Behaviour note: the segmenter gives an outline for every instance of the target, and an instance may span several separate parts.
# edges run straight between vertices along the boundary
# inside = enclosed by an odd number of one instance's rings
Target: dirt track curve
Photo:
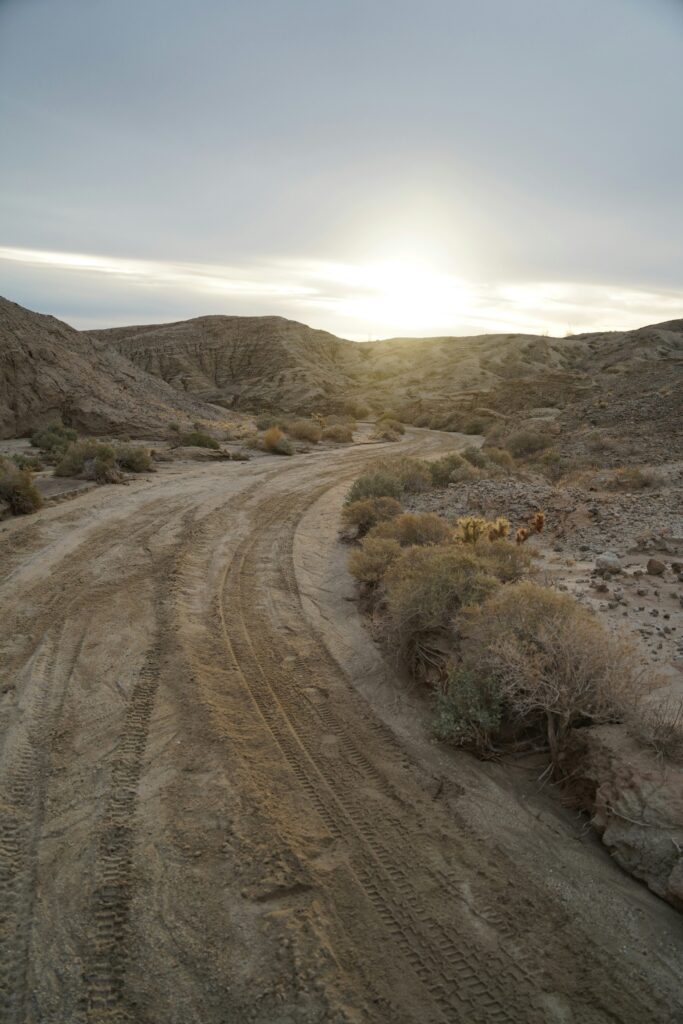
[[[109,1022],[134,1024],[312,1024],[316,1022],[386,1024],[586,1024],[683,1022],[681,927],[676,914],[615,869],[593,846],[566,860],[547,837],[508,842],[505,815],[516,816],[503,793],[487,830],[465,806],[488,801],[495,782],[470,761],[450,761],[449,794],[462,790],[464,801],[435,799],[432,769],[383,722],[330,651],[300,599],[294,540],[300,520],[377,454],[377,447],[363,447],[279,460],[175,466],[125,487],[99,489],[0,529],[0,1022],[14,1024]],[[603,888],[613,878],[599,915],[589,920],[566,899],[571,886]],[[415,431],[402,448],[428,454],[455,444],[452,438]],[[543,877],[537,876],[524,853],[526,841],[545,843]]]

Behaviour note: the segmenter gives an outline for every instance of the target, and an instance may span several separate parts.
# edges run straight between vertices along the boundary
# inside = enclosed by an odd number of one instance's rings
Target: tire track
[[[3,751],[2,766],[3,783],[0,793],[0,1006],[3,1020],[10,1024],[23,1024],[26,1013],[26,1000],[35,889],[37,848],[43,823],[52,747],[69,685],[87,632],[88,619],[69,640],[64,639],[68,619],[53,631],[53,637],[44,639],[42,650],[31,672],[31,681],[36,691],[19,735],[13,735],[12,750],[6,740]],[[57,673],[57,659],[66,655],[67,667],[64,673]]]
[[[472,935],[458,942],[424,907],[412,881],[377,833],[376,821],[369,816],[367,806],[354,797],[356,782],[340,762],[331,769],[316,753],[316,739],[324,723],[315,720],[315,710],[297,694],[287,673],[281,669],[283,651],[278,652],[278,634],[257,610],[258,598],[254,583],[263,554],[260,547],[271,544],[267,529],[281,514],[281,498],[270,503],[252,537],[248,538],[227,570],[223,589],[234,596],[222,615],[226,644],[255,704],[303,790],[334,837],[351,846],[354,871],[357,882],[426,989],[441,1018],[473,1021],[510,1022],[522,1019],[510,1006],[510,991],[527,992],[525,1021],[541,1020],[528,1002],[534,994],[523,973],[488,950],[473,949]],[[393,828],[384,817],[380,830],[393,849],[418,839]],[[353,771],[364,775],[367,760],[360,752],[353,759]],[[377,771],[370,765],[369,777],[374,780]]]

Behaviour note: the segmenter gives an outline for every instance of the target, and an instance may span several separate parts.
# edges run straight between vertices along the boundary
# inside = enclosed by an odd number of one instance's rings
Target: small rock
[[[598,556],[596,560],[596,567],[599,572],[609,574],[616,574],[622,572],[622,567],[618,556],[613,552],[607,551]]]
[[[654,558],[650,558],[647,563],[647,574],[657,576],[661,575],[665,572],[666,568],[665,564],[659,560]]]

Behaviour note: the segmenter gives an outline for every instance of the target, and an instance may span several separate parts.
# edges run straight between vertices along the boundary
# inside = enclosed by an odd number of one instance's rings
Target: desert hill
[[[78,332],[55,318],[34,313],[0,298],[0,435],[19,434],[58,416],[87,433],[116,432],[154,433],[174,419],[213,419],[219,414],[212,402],[236,410],[276,409],[295,414],[338,411],[346,406],[365,405],[372,414],[389,409],[406,421],[421,426],[477,432],[497,421],[549,416],[570,430],[583,423],[637,432],[641,423],[648,431],[666,426],[674,443],[683,426],[683,320],[674,320],[630,331],[589,333],[560,338],[509,333],[471,337],[395,338],[362,345],[281,317],[207,316],[181,322]]]
[[[288,412],[327,411],[350,400],[364,402],[374,411],[390,408],[406,421],[439,428],[462,429],[473,421],[516,415],[533,408],[586,409],[606,399],[608,408],[600,413],[603,420],[639,422],[650,416],[680,418],[682,404],[683,320],[675,320],[630,331],[589,333],[560,338],[509,333],[471,337],[397,338],[361,345],[280,317],[212,317],[171,324],[121,328],[94,332],[95,337],[117,349],[139,367],[188,392],[236,408],[278,408]]]
[[[56,419],[91,434],[133,432],[140,435],[155,433],[181,412],[187,417],[215,419],[217,412],[179,393],[160,380],[145,373],[122,356],[112,347],[75,330],[54,317],[32,312],[0,296],[0,437],[20,435]]]
[[[175,323],[110,329],[91,332],[92,336],[114,348],[140,368],[159,377],[180,390],[231,406],[256,408],[266,405],[277,405],[290,410],[309,410],[329,404],[330,399],[348,396],[362,381],[366,354],[359,344],[281,317],[207,316]]]

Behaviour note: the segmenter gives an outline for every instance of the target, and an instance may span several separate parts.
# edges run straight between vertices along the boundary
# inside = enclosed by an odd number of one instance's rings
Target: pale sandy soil
[[[526,774],[480,764],[431,743],[422,706],[381,659],[358,616],[335,533],[344,489],[378,448],[355,446],[286,459],[263,457],[248,463],[163,463],[158,473],[122,487],[98,488],[0,528],[0,1020],[13,1023],[130,1022],[137,1024],[312,1024],[318,1022],[385,1024],[566,1024],[672,1024],[683,1019],[683,918],[614,866],[580,820],[561,810]],[[459,444],[459,437],[415,430],[400,447],[426,456]]]

